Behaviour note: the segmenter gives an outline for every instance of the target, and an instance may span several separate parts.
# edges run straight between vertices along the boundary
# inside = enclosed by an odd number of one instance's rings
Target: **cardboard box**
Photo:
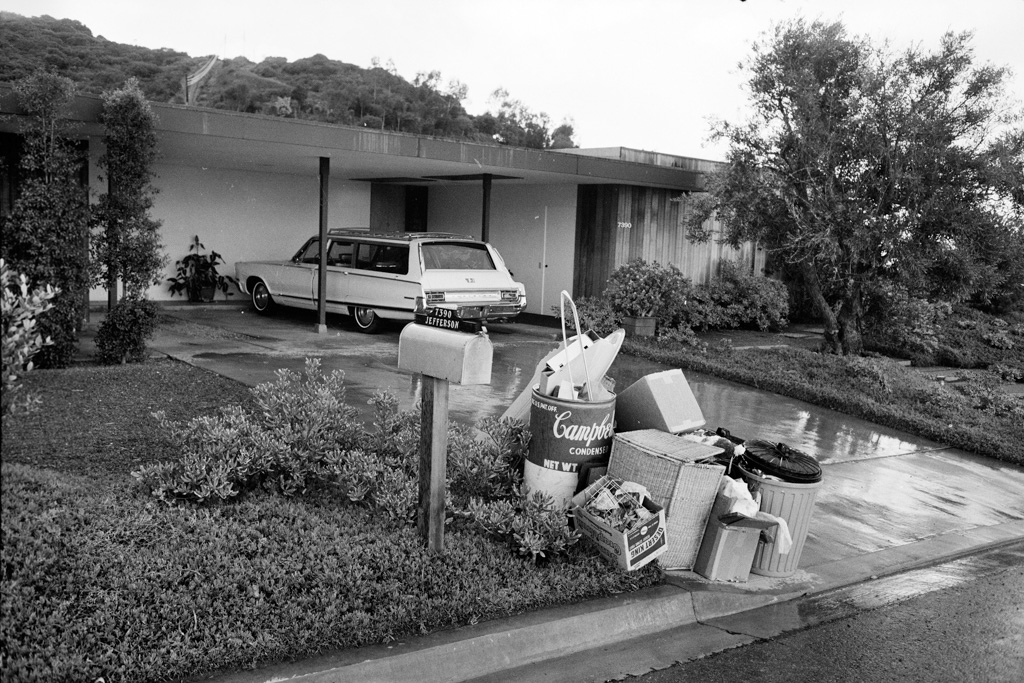
[[[611,526],[602,518],[587,511],[583,506],[612,479],[605,476],[572,498],[572,512],[577,530],[594,544],[602,555],[623,569],[629,571],[645,566],[667,550],[666,525],[663,507],[646,497],[642,503],[645,508],[656,515],[638,528],[623,532]]]
[[[663,568],[689,570],[693,567],[725,469],[723,465],[695,462],[719,454],[721,449],[691,442],[679,436],[656,430],[639,430],[615,434],[608,470],[608,476],[637,483],[646,487],[653,501],[664,508],[671,543],[660,563]]]
[[[747,582],[760,536],[762,530],[775,526],[774,522],[747,517],[735,516],[728,516],[722,518],[712,517],[709,521],[693,569],[697,573],[711,580],[724,581]]]
[[[635,430],[652,429],[675,434],[700,428],[705,425],[705,418],[681,370],[675,369],[644,376],[618,394],[616,409],[617,432],[626,432]]]

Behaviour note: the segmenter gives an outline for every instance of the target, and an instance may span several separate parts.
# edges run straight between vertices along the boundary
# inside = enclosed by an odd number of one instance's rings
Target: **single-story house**
[[[162,242],[170,258],[166,276],[173,275],[174,261],[185,255],[193,235],[224,256],[229,274],[235,261],[290,257],[307,238],[319,231],[321,185],[327,198],[327,228],[365,228],[371,231],[444,231],[471,235],[492,242],[528,293],[528,313],[550,315],[563,289],[577,297],[601,294],[611,271],[634,258],[675,265],[695,282],[708,282],[720,258],[743,262],[755,273],[763,272],[764,252],[751,244],[736,250],[713,241],[699,245],[687,239],[683,222],[693,194],[703,191],[705,175],[716,162],[625,148],[538,150],[444,139],[285,118],[154,102],[160,153],[155,169],[158,192],[151,215],[162,222]],[[70,113],[89,149],[88,185],[94,198],[106,190],[97,162],[103,150],[100,97],[78,96]],[[0,164],[16,168],[20,114],[10,85],[0,85]],[[14,192],[12,174],[0,172],[0,212],[9,211]],[[169,300],[170,294],[162,284],[148,292],[153,300]],[[90,299],[104,302],[106,293],[96,289]]]

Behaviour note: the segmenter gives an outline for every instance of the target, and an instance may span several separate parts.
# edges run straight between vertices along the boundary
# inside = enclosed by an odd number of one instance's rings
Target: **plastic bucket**
[[[594,466],[607,466],[614,437],[615,396],[602,401],[592,402],[567,400],[541,394],[535,386],[531,396],[530,442],[528,458],[524,465],[524,485],[527,490],[541,490],[554,498],[557,506],[567,507],[580,482],[580,473]]]
[[[751,473],[741,467],[740,471],[747,482],[761,491],[760,510],[786,520],[792,539],[792,546],[787,554],[778,553],[775,542],[766,542],[762,537],[755,552],[751,573],[772,577],[787,577],[796,572],[809,528],[818,489],[822,481],[806,484],[791,483],[767,479]]]

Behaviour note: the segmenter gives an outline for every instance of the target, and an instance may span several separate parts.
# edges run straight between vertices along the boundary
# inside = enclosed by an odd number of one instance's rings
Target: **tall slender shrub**
[[[105,151],[98,163],[108,186],[108,192],[101,194],[93,212],[91,245],[93,285],[108,287],[111,307],[116,303],[118,282],[123,283],[125,297],[143,299],[148,286],[159,283],[162,270],[167,261],[159,237],[160,222],[149,216],[157,189],[151,184],[154,177],[153,165],[157,158],[156,117],[140,88],[137,79],[131,78],[123,87],[103,94],[103,109],[100,117],[105,129]]]
[[[85,157],[73,139],[74,131],[67,113],[77,90],[71,80],[51,72],[39,71],[15,83],[14,90],[22,115],[22,145],[19,169],[20,182],[11,213],[1,224],[2,240],[0,253],[14,270],[25,275],[30,289],[51,286],[58,291],[52,301],[52,308],[39,316],[39,332],[54,342],[38,352],[36,362],[41,367],[65,367],[71,363],[77,343],[81,318],[80,309],[88,282],[87,267],[88,194],[81,177]]]

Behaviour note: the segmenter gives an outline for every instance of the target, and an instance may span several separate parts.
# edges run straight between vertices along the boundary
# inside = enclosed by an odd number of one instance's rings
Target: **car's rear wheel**
[[[257,313],[262,314],[266,314],[272,309],[274,304],[273,299],[267,287],[264,282],[258,280],[251,288],[251,298],[252,304]]]
[[[350,310],[358,328],[362,332],[371,334],[379,331],[381,324],[381,318],[377,315],[373,309],[362,307],[354,307]]]

